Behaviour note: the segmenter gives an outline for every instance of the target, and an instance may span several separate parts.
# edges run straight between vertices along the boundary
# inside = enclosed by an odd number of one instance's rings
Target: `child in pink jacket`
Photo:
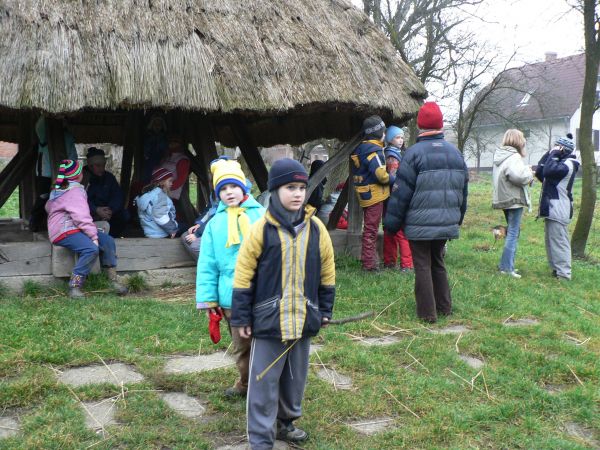
[[[127,289],[117,282],[116,267],[117,263],[116,248],[114,238],[98,229],[91,218],[85,188],[80,184],[82,177],[82,166],[78,161],[68,160],[63,160],[60,165],[58,175],[45,207],[48,214],[48,232],[50,241],[54,244],[67,248],[75,253],[78,257],[69,282],[69,297],[74,298],[85,297],[81,289],[99,254],[101,265],[118,294],[123,295],[127,293]]]

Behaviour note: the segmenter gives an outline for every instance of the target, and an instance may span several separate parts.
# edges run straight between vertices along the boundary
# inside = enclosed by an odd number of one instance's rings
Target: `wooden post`
[[[362,224],[363,218],[362,209],[359,204],[357,195],[354,188],[353,177],[349,175],[348,184],[347,182],[348,190],[348,227],[347,232],[350,234],[354,234],[361,233],[362,228]],[[350,175],[352,172],[352,160],[349,163],[349,167]]]
[[[347,178],[342,191],[341,191],[337,201],[332,210],[329,217],[327,225],[327,230],[335,230],[342,214],[348,203],[349,184],[349,180]]]
[[[133,111],[134,116],[131,130],[129,130],[130,136],[132,140],[131,149],[133,153],[133,181],[142,181],[144,174],[144,123],[141,111]]]
[[[46,136],[52,173],[52,181],[55,180],[58,172],[58,168],[60,161],[67,158],[62,120],[56,118],[46,117]]]
[[[194,207],[191,203],[189,196],[189,180],[187,180],[184,185],[182,189],[181,195],[179,199],[178,206],[180,209],[185,221],[189,226],[193,224],[198,214]]]
[[[200,113],[194,113],[189,116],[187,124],[187,131],[188,139],[191,143],[196,153],[195,157],[189,151],[186,155],[190,158],[191,164],[191,170],[196,174],[198,182],[197,206],[200,211],[208,204],[212,190],[210,172],[210,162],[219,157],[216,148],[214,134],[211,121],[209,117]]]
[[[26,219],[30,217],[36,195],[35,188],[35,164],[37,152],[33,150],[33,142],[34,144],[33,133],[34,125],[32,119],[32,114],[29,110],[21,113],[19,119],[19,139],[18,146],[19,152],[31,149],[34,156],[28,160],[29,162],[24,170],[19,186],[19,203],[20,217]]]
[[[244,120],[238,116],[233,119],[232,129],[236,138],[242,154],[251,172],[258,187],[261,192],[266,190],[268,185],[268,171],[258,149],[253,143],[249,134]]]
[[[34,166],[37,154],[32,145],[20,149],[0,174],[0,206],[1,208],[19,184],[23,179],[26,172]]]
[[[128,112],[123,131],[124,135],[123,141],[124,143],[123,154],[121,167],[120,184],[122,190],[124,194],[124,206],[126,207],[129,202],[129,198],[131,182],[132,166],[135,152],[137,148],[143,147],[142,136],[142,113],[139,111]]]

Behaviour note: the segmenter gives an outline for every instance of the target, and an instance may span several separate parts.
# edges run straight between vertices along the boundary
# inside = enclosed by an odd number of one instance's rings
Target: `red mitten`
[[[209,314],[209,334],[212,341],[215,344],[219,342],[221,338],[220,329],[220,322],[223,317],[222,313],[218,308],[216,313],[211,310]]]

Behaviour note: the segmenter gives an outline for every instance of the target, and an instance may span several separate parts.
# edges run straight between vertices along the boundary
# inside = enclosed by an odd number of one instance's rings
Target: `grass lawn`
[[[503,222],[502,212],[491,210],[491,190],[488,176],[470,186],[469,208],[460,239],[449,243],[446,259],[454,303],[454,315],[429,328],[437,329],[450,325],[463,325],[471,330],[460,335],[434,334],[415,319],[412,277],[389,271],[376,275],[363,274],[356,260],[339,256],[335,317],[340,318],[372,310],[379,314],[376,318],[326,329],[314,342],[324,345],[313,357],[304,404],[304,416],[297,424],[311,433],[306,449],[479,448],[589,448],[600,441],[600,258],[599,207],[588,247],[589,259],[574,262],[573,282],[561,283],[551,277],[545,260],[543,225],[532,212],[524,217],[516,264],[524,278],[517,280],[497,275],[496,268],[502,248],[490,249],[493,240],[490,228]],[[22,418],[20,435],[0,441],[0,448],[107,449],[111,448],[168,449],[212,448],[222,444],[223,435],[231,441],[245,434],[245,403],[225,399],[221,392],[233,383],[236,373],[232,367],[193,375],[165,375],[162,370],[165,355],[209,353],[227,349],[230,341],[225,332],[222,342],[213,346],[208,337],[206,320],[195,311],[191,295],[188,303],[159,301],[156,293],[122,299],[108,295],[92,295],[82,302],[64,299],[64,286],[41,290],[29,285],[28,297],[0,293],[0,410],[20,410]],[[145,382],[120,388],[97,384],[70,390],[56,381],[55,369],[100,362],[119,361],[134,365],[146,378]],[[97,400],[119,395],[117,418],[121,425],[108,428],[109,434],[105,439],[84,428],[84,414],[75,400]],[[213,419],[202,424],[178,416],[159,399],[157,390],[182,391],[207,401],[207,412]],[[393,425],[380,433],[367,437],[346,426],[347,422],[370,422],[386,416],[394,419]],[[315,375],[323,365],[353,379],[351,390],[338,390]],[[389,334],[401,338],[396,344],[378,347],[362,346],[358,338]],[[459,358],[459,353],[484,360],[484,369],[472,369]],[[502,324],[508,319],[538,319],[536,326],[509,327]],[[587,441],[567,434],[572,422],[591,433]],[[553,394],[544,389],[557,384],[563,389]],[[532,194],[537,207],[539,183]],[[574,196],[579,198],[579,181]]]

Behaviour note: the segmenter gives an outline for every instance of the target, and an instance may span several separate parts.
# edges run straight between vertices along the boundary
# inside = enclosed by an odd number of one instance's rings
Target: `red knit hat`
[[[443,128],[443,116],[441,111],[437,103],[433,102],[425,102],[418,112],[417,121],[417,125],[419,129],[424,130],[437,130]]]
[[[167,179],[173,177],[173,174],[168,170],[164,168],[161,167],[156,169],[152,172],[152,177],[151,179],[153,183],[159,183],[159,182]]]

